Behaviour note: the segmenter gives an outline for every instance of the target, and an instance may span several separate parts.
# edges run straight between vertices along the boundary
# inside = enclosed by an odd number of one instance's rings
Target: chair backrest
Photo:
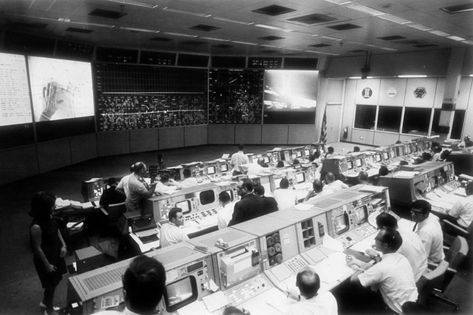
[[[418,280],[416,284],[420,297],[421,299],[425,292],[429,293],[432,287],[438,286],[449,267],[449,263],[443,259],[436,267],[434,270],[430,270],[426,273]]]
[[[457,268],[461,263],[466,256],[467,256],[469,248],[466,239],[460,236],[457,236],[454,240],[445,256],[445,260],[449,263],[449,268],[453,269],[457,269]]]
[[[110,204],[107,209],[109,219],[112,220],[118,219],[126,210],[125,202],[121,202],[123,203]]]

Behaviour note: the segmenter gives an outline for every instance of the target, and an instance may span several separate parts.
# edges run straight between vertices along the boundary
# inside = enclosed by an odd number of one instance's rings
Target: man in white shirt
[[[349,188],[347,187],[350,187],[341,181],[336,179],[335,175],[331,172],[328,172],[325,177],[325,180],[326,184],[324,188],[324,190],[327,189],[329,189],[334,192],[337,191],[345,189]]]
[[[177,189],[180,189],[179,184],[178,186],[177,182],[170,178],[168,174],[162,174],[161,176],[160,174],[160,179],[157,183],[155,190],[156,193],[161,195],[166,194],[170,194],[174,193]]]
[[[473,182],[471,182],[465,187],[465,192],[467,196],[464,200],[458,201],[453,205],[452,209],[447,210],[447,214],[451,216],[457,220],[456,222],[461,226],[467,228],[469,227],[473,220]]]
[[[129,195],[129,191],[128,182],[129,178],[133,173],[134,169],[133,171],[134,164],[130,166],[130,174],[126,175],[123,177],[121,179],[118,184],[116,188],[117,189],[125,194],[125,196],[127,196]]]
[[[414,278],[416,283],[427,270],[427,254],[424,246],[418,235],[413,231],[398,226],[396,218],[388,213],[381,213],[376,218],[376,222],[378,229],[386,228],[390,228],[394,230],[398,230],[402,238],[402,244],[397,252],[405,256],[409,262],[414,273]]]
[[[160,233],[161,246],[162,248],[171,245],[190,239],[188,237],[180,227],[184,224],[183,219],[183,213],[181,208],[172,208],[169,212],[168,218],[169,222],[162,225]]]
[[[397,252],[402,243],[402,239],[398,231],[390,229],[381,229],[375,239],[375,248],[383,253],[382,259],[377,263],[365,270],[361,269],[356,263],[351,263],[352,267],[358,269],[356,273],[352,275],[351,280],[354,283],[358,283],[367,288],[369,287],[378,288],[386,305],[393,311],[399,314],[402,312],[402,305],[407,302],[417,302],[418,294],[413,272],[408,260],[404,256]]]
[[[219,195],[219,200],[222,208],[218,210],[217,219],[218,229],[222,229],[228,226],[228,224],[232,218],[234,207],[236,201],[232,202],[230,196],[227,191],[222,191]]]
[[[122,312],[118,311],[100,311],[94,315],[134,315],[157,314],[157,309],[164,293],[166,280],[166,272],[162,264],[155,259],[144,255],[142,255],[135,258],[125,272],[122,279],[123,283],[123,292],[125,303],[125,308]]]
[[[281,210],[288,208],[294,207],[297,202],[297,197],[295,191],[291,188],[289,188],[289,182],[287,178],[282,178],[280,182],[280,189],[276,189],[273,194],[276,201],[278,205],[278,208]]]
[[[190,169],[189,168],[185,168],[183,171],[183,174],[184,180],[178,184],[182,188],[187,188],[192,187],[198,185],[197,179],[196,178],[191,176],[192,174]]]
[[[238,174],[242,174],[241,165],[248,164],[249,160],[245,153],[243,152],[244,148],[244,147],[241,143],[238,147],[238,152],[234,153],[231,157],[231,164],[233,168],[233,172]]]
[[[324,185],[322,181],[318,180],[314,180],[313,185],[313,190],[308,193],[304,200],[305,201],[312,201],[324,196],[325,196],[330,194],[334,192],[330,189],[324,189]]]
[[[435,215],[430,215],[431,209],[431,204],[424,200],[416,200],[411,207],[411,213],[413,221],[416,222],[413,231],[418,234],[425,248],[425,250],[428,256],[428,262],[439,263],[444,259],[443,244],[443,233],[438,219]]]
[[[123,188],[128,187],[128,194],[126,194],[126,200],[125,202],[127,210],[131,212],[140,211],[144,210],[142,204],[144,200],[151,197],[155,191],[156,183],[153,183],[149,186],[144,179],[147,173],[147,168],[145,163],[141,162],[138,162],[133,165],[133,173],[129,177],[127,183]],[[119,189],[118,185],[116,189]]]
[[[301,295],[293,295],[295,294],[287,291],[287,296],[298,301],[290,306],[286,314],[291,315],[317,315],[321,314],[326,315],[338,315],[338,307],[336,299],[331,292],[327,291],[323,292],[319,292],[320,284],[320,279],[317,273],[308,268],[299,272],[296,277],[296,285],[299,289]]]

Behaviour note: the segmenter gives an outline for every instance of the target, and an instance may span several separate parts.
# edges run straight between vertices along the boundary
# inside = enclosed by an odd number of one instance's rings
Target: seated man
[[[369,179],[368,173],[364,171],[360,171],[358,175],[358,180],[359,184],[370,184]]]
[[[460,226],[467,228],[472,223],[473,219],[473,182],[471,182],[466,186],[465,191],[467,197],[462,200],[455,203],[451,209],[447,209],[447,214],[453,217]]]
[[[411,265],[416,283],[427,270],[427,254],[421,240],[417,234],[411,230],[399,227],[397,223],[397,219],[393,216],[387,213],[381,213],[376,218],[377,229],[389,228],[394,230],[398,230],[403,240],[402,244],[397,252],[405,256]]]
[[[416,200],[411,207],[411,213],[413,221],[416,222],[413,231],[418,234],[425,248],[428,258],[428,263],[439,263],[444,259],[443,244],[443,233],[438,219],[435,215],[430,215],[431,209],[431,204],[424,200]]]
[[[235,202],[232,202],[229,193],[225,191],[221,191],[219,195],[219,201],[222,208],[218,210],[217,219],[218,229],[222,229],[228,226],[228,224],[232,217],[234,209]]]
[[[244,179],[238,186],[238,193],[241,198],[235,205],[231,221],[229,222],[228,226],[234,225],[245,221],[250,220],[265,214],[263,208],[263,201],[260,197],[255,195],[253,191],[254,186],[252,181],[248,179]]]
[[[105,315],[134,314],[138,315],[151,314],[157,314],[157,308],[164,293],[166,280],[166,272],[162,264],[156,259],[143,255],[134,258],[125,272],[122,279],[123,283],[123,289],[125,304],[125,309],[123,312],[115,311],[102,311],[94,314],[99,315]]]
[[[273,197],[268,197],[264,196],[265,192],[265,190],[264,186],[258,184],[254,186],[254,193],[258,196],[262,198],[263,202],[263,207],[265,214],[277,211],[278,209],[278,205],[276,201]]]
[[[327,315],[334,315],[338,314],[338,307],[336,299],[330,291],[320,292],[319,294],[320,280],[318,274],[311,269],[307,268],[299,272],[296,277],[296,285],[300,291],[300,295],[296,295],[291,292],[287,292],[288,297],[292,298],[298,301],[290,306],[289,311],[285,314],[302,315],[316,315],[320,314]]]
[[[168,218],[169,222],[162,225],[160,234],[161,238],[161,247],[164,247],[181,242],[189,239],[188,237],[180,227],[184,224],[183,219],[183,213],[181,208],[172,208],[169,212]]]
[[[407,302],[413,302],[417,301],[418,294],[412,269],[407,258],[397,252],[402,243],[402,239],[398,231],[390,229],[381,229],[375,239],[375,248],[383,253],[383,257],[379,262],[365,270],[361,269],[356,263],[350,262],[352,267],[359,270],[353,274],[351,278],[351,283],[358,283],[365,288],[369,287],[378,288],[386,305],[393,311],[399,314],[402,312],[402,305]]]
[[[314,180],[313,185],[313,190],[309,192],[307,196],[305,197],[304,201],[308,201],[313,199],[317,197],[321,197],[332,193],[333,191],[329,189],[324,189],[324,185],[322,181],[318,180]]]
[[[294,207],[297,202],[297,197],[295,191],[291,188],[289,188],[289,182],[287,178],[282,178],[280,182],[280,188],[275,190],[274,193],[274,197],[278,205],[281,210],[289,208]]]
[[[107,184],[107,188],[102,194],[100,198],[99,204],[105,209],[107,209],[110,204],[115,204],[124,202],[126,198],[125,194],[121,191],[116,189],[117,187],[117,180],[113,177],[112,177],[108,179]]]
[[[197,179],[194,177],[192,177],[192,174],[190,169],[189,168],[185,168],[183,171],[183,177],[184,177],[183,181],[179,183],[179,186],[183,188],[185,188],[192,187],[198,185]]]
[[[156,193],[161,195],[164,194],[170,194],[174,192],[178,189],[180,189],[180,187],[178,183],[172,179],[170,178],[168,174],[163,174],[160,176],[160,180],[156,183],[156,187],[155,189]]]
[[[325,180],[326,186],[325,184],[324,190],[327,189],[329,189],[333,191],[337,191],[345,189],[349,188],[348,187],[348,185],[337,179],[336,179],[335,175],[331,172],[328,172],[325,176]]]

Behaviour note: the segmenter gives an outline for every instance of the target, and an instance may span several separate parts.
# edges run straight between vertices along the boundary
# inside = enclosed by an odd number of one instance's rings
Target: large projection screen
[[[28,57],[28,63],[30,79],[34,117],[37,122],[58,120],[92,116],[94,115],[94,102],[91,65],[89,62],[85,62],[39,57]]]
[[[7,126],[32,123],[31,107],[25,58],[23,55],[0,53],[0,127]]]
[[[264,119],[263,123],[288,124],[315,124],[315,116],[317,89],[318,71],[288,70],[266,70],[264,76],[265,87],[264,90],[264,111],[263,115]]]

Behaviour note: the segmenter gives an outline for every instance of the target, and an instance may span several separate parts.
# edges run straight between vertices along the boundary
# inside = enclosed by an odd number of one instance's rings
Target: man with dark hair
[[[125,272],[122,279],[123,283],[123,288],[125,303],[125,309],[123,312],[115,311],[104,311],[96,313],[95,315],[116,315],[121,314],[126,315],[137,314],[135,315],[157,314],[157,307],[162,298],[165,289],[166,277],[166,272],[162,264],[155,259],[144,255],[142,255],[135,258]]]
[[[327,153],[325,154],[325,158],[329,158],[333,156],[334,152],[334,148],[330,146],[329,146],[327,150]]]
[[[358,175],[358,180],[359,184],[369,184],[369,178],[368,173],[364,171],[360,171]]]
[[[217,220],[218,228],[222,229],[228,226],[229,221],[231,220],[234,209],[235,202],[232,202],[231,198],[228,192],[227,191],[223,191],[219,193],[219,200],[221,208],[218,212],[217,216]]]
[[[293,207],[296,205],[297,201],[297,196],[295,192],[292,188],[289,188],[289,183],[288,179],[284,177],[285,178],[282,178],[279,185],[280,187],[274,191],[274,197],[280,209],[282,210]]]
[[[265,214],[263,208],[263,200],[252,192],[254,187],[252,181],[248,179],[243,179],[240,183],[238,187],[238,193],[242,199],[235,204],[231,221],[229,222],[228,226],[234,225],[245,221],[250,220]]]
[[[277,211],[278,209],[278,205],[274,197],[267,197],[263,194],[265,194],[265,189],[263,185],[258,184],[254,186],[254,193],[258,196],[262,198],[263,202],[263,207],[265,214]]]
[[[121,191],[116,189],[117,187],[117,179],[113,177],[110,177],[107,181],[107,189],[104,190],[100,198],[99,205],[106,209],[107,209],[110,204],[115,204],[124,202],[126,198],[125,194]]]
[[[424,245],[418,235],[412,231],[398,226],[397,219],[389,213],[383,212],[376,217],[376,223],[378,229],[388,228],[399,231],[403,241],[401,246],[397,252],[405,256],[409,262],[414,273],[414,278],[417,282],[427,269],[427,254],[425,251]]]
[[[239,144],[238,147],[238,152],[234,153],[231,157],[231,164],[233,168],[233,173],[234,175],[238,175],[243,173],[241,167],[241,166],[249,163],[249,159],[245,153],[243,152],[244,148],[243,144]]]
[[[443,233],[438,219],[435,215],[430,215],[431,209],[430,203],[424,200],[416,200],[411,207],[411,213],[413,221],[416,222],[413,231],[418,234],[425,248],[425,250],[428,256],[428,262],[439,263],[444,259],[443,244]]]
[[[296,295],[291,292],[287,292],[288,297],[298,300],[299,302],[292,304],[286,314],[301,315],[312,314],[316,315],[320,314],[329,315],[334,315],[338,314],[338,307],[336,299],[330,291],[327,291],[319,293],[320,283],[320,279],[317,273],[310,268],[306,268],[298,273],[296,277],[296,285],[300,291],[300,295]]]
[[[331,172],[328,172],[325,176],[325,181],[326,185],[325,185],[324,189],[329,189],[334,192],[335,191],[343,190],[348,188],[348,185],[337,179],[336,179],[335,175]]]
[[[473,182],[471,182],[465,187],[465,192],[467,197],[463,199],[456,202],[451,209],[447,209],[447,214],[452,217],[453,217],[460,226],[467,228],[469,227],[473,220]]]
[[[147,167],[145,163],[141,162],[136,162],[133,166],[133,174],[131,174],[128,180],[127,187],[128,185],[128,194],[126,197],[126,207],[128,211],[143,211],[143,206],[142,204],[144,200],[151,197],[155,191],[156,183],[148,184],[144,179],[147,173]]]
[[[365,270],[360,267],[361,263],[353,262],[354,258],[349,255],[348,262],[351,267],[357,270],[351,277],[351,282],[366,287],[378,287],[385,304],[393,311],[399,314],[403,311],[401,308],[404,303],[417,301],[418,294],[412,269],[407,258],[397,252],[403,242],[402,238],[398,231],[391,229],[381,229],[378,233],[375,239],[375,246],[378,251],[382,252],[383,256],[377,263]]]
[[[324,185],[322,181],[320,180],[314,180],[313,184],[313,190],[308,193],[304,200],[304,201],[308,201],[313,199],[314,198],[324,196],[332,193],[333,191],[329,189],[324,189]]]
[[[179,184],[166,173],[160,174],[160,178],[156,185],[156,190],[155,188],[156,193],[161,194],[170,194],[181,188]]]
[[[164,247],[181,242],[189,239],[188,237],[180,227],[184,225],[183,217],[183,213],[181,208],[172,208],[169,212],[168,216],[169,222],[162,225],[160,234],[161,236],[161,247]]]
[[[379,168],[378,175],[381,176],[385,176],[389,174],[389,170],[388,170],[387,166],[383,165]]]
[[[184,177],[183,181],[179,183],[179,186],[183,188],[193,187],[194,186],[198,185],[198,182],[196,178],[194,177],[192,177],[192,173],[190,169],[188,168],[184,168],[183,173],[183,177]]]
[[[358,146],[354,146],[354,148],[353,152],[360,152],[360,147]]]

